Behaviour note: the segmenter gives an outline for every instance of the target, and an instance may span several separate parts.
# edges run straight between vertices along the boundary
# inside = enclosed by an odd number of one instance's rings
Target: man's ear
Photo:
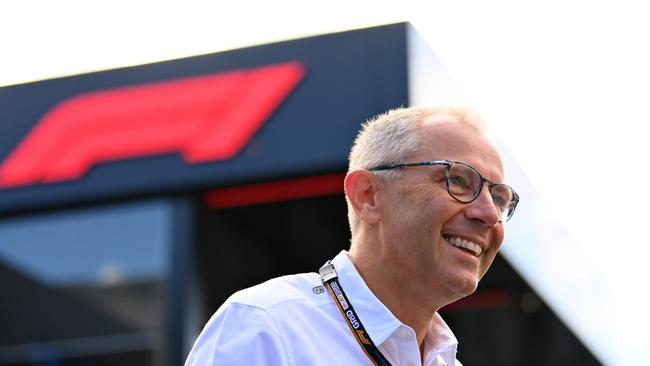
[[[348,172],[345,178],[344,185],[346,195],[352,207],[361,221],[373,224],[380,221],[380,214],[377,205],[376,194],[378,190],[378,179],[374,174],[366,170],[361,169]]]

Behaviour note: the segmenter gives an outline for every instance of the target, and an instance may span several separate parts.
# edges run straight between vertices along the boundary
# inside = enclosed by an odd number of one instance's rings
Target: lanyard
[[[324,285],[335,300],[337,306],[355,338],[365,353],[375,366],[391,366],[390,362],[384,356],[371,340],[354,309],[351,303],[345,294],[338,280],[338,276],[334,266],[329,260],[327,263],[320,268],[319,272]]]

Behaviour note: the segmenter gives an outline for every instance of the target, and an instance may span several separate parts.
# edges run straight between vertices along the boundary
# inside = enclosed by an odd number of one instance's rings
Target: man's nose
[[[489,227],[496,225],[501,219],[497,208],[487,186],[483,186],[479,195],[475,200],[468,204],[466,215],[469,219],[478,220],[482,222]]]

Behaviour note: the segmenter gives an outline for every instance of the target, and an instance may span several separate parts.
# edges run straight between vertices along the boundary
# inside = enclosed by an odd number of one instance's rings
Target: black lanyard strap
[[[337,306],[355,338],[369,359],[377,366],[391,366],[391,364],[374,344],[364,327],[360,319],[346,295],[342,287],[338,281],[338,276],[334,266],[329,260],[327,263],[320,268],[319,272],[321,276],[322,282],[334,299]]]

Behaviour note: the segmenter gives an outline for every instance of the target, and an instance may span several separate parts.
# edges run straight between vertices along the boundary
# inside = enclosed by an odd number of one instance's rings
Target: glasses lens
[[[448,170],[448,184],[449,192],[453,197],[462,202],[470,202],[475,198],[481,187],[482,180],[478,172],[469,166],[461,163],[453,163]]]
[[[448,170],[448,184],[449,192],[453,197],[462,202],[468,203],[474,200],[481,190],[483,181],[480,174],[472,167],[463,163],[453,163]],[[511,217],[514,212],[516,204],[515,194],[510,186],[503,184],[493,184],[490,191],[494,204],[497,209],[502,221],[506,221]]]
[[[496,207],[500,214],[501,220],[506,220],[510,218],[510,217],[514,211],[515,206],[514,197],[514,193],[511,187],[503,184],[495,184],[492,188],[490,192],[494,203]]]

